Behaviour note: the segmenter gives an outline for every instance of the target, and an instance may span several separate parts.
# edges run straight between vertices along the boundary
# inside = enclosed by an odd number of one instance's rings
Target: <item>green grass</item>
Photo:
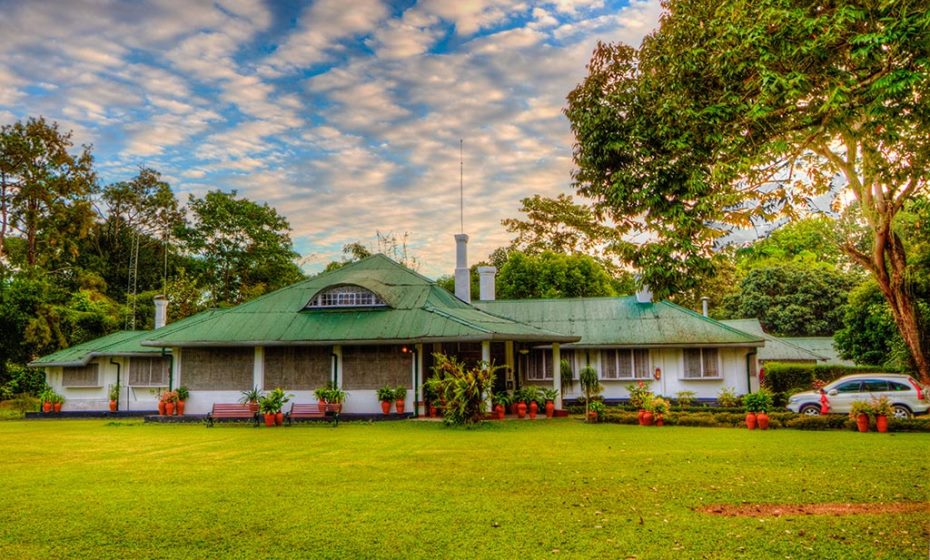
[[[0,558],[86,557],[90,558],[273,557],[537,558],[543,556],[590,558],[914,558],[927,555],[927,513],[747,518],[721,518],[693,511],[704,504],[928,501],[928,436],[924,434],[869,434],[783,430],[764,432],[711,428],[648,428],[620,425],[586,425],[574,420],[493,423],[471,430],[446,428],[436,423],[341,424],[336,430],[320,424],[271,429],[242,426],[160,425],[90,420],[0,422],[0,471],[5,505],[0,510]]]

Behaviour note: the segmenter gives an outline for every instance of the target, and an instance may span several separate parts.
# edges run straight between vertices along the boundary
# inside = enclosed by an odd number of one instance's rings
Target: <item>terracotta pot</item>
[[[531,419],[535,419],[538,413],[538,405],[535,401],[531,401],[529,407],[529,415]]]
[[[436,406],[432,405],[430,405],[429,410],[429,417],[434,418],[438,417],[438,411]]]
[[[590,422],[592,422],[596,423],[598,420],[598,416],[596,411],[589,411],[588,414],[588,418]]]
[[[644,425],[644,416],[646,411],[644,409],[640,409],[638,412],[638,422],[640,426]]]
[[[886,415],[878,415],[876,418],[876,423],[877,431],[881,433],[886,433],[888,430],[888,419]]]
[[[158,406],[158,411],[159,415],[165,415],[166,413],[166,405],[165,401],[159,401]]]
[[[185,408],[186,406],[185,401],[179,401],[178,400],[176,409],[178,417],[179,416],[183,416],[184,414]]]
[[[869,418],[867,414],[859,414],[856,419],[858,431],[864,433],[869,431]]]
[[[746,415],[745,420],[746,425],[749,430],[755,430],[757,426],[757,418],[756,414],[752,412],[748,412]]]
[[[53,409],[55,413],[60,413],[62,408],[62,403],[58,402],[57,402],[53,404]]]
[[[341,413],[341,411],[343,407],[343,403],[333,403],[334,412],[339,413]]]
[[[109,411],[112,412],[116,412],[118,407],[117,405],[117,401],[113,400],[109,400]]]
[[[659,414],[655,415],[655,426],[660,427],[664,426],[664,422],[663,415]]]
[[[495,412],[498,420],[502,420],[504,419],[505,411],[503,404],[499,404],[495,406]]]
[[[274,427],[275,425],[275,416],[277,416],[273,413],[264,413],[264,420],[266,427]]]
[[[391,402],[386,400],[381,402],[382,413],[386,415],[390,413],[391,406]]]
[[[769,426],[769,418],[766,412],[761,412],[756,414],[757,425],[760,430],[767,430]]]
[[[403,400],[399,400],[395,401],[395,406],[397,414],[404,414],[405,410],[405,401]]]
[[[276,425],[279,426],[283,425],[284,418],[284,414],[281,410],[275,414],[275,416],[274,420]]]
[[[51,412],[52,408],[52,403],[48,401],[47,401],[43,403],[42,407],[43,413],[47,413]]]
[[[257,402],[253,401],[249,401],[248,404],[250,412],[253,414],[257,413],[259,410],[259,406]]]
[[[165,414],[168,416],[173,416],[175,411],[175,403],[170,401],[169,401],[165,403]]]
[[[643,418],[643,426],[651,426],[653,425],[654,417],[653,413],[650,411],[644,411]]]
[[[527,407],[526,403],[521,402],[517,404],[517,413],[518,417],[522,419],[526,416],[527,408]]]
[[[546,401],[546,417],[549,418],[553,418],[554,414],[555,406],[553,402],[554,401]]]
[[[326,405],[327,405],[326,401],[322,400],[318,401],[318,409],[320,413],[325,413],[326,411]]]

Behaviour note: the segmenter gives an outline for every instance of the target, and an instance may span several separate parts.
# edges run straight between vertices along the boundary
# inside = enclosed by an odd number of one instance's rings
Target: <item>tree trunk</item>
[[[0,261],[3,258],[5,249],[5,239],[7,230],[8,214],[7,187],[6,173],[0,173]]]

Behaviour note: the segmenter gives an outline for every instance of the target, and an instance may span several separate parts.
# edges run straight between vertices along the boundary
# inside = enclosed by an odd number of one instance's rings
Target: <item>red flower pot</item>
[[[878,415],[876,418],[876,423],[877,431],[881,433],[886,433],[888,430],[888,419],[886,415]]]
[[[53,409],[55,413],[60,413],[62,408],[62,403],[58,402],[57,402],[53,404]]]
[[[766,412],[761,412],[756,414],[757,425],[760,430],[767,430],[769,426],[769,418]]]
[[[652,426],[653,424],[654,416],[652,412],[650,411],[644,411],[643,418],[643,426]]]
[[[535,419],[538,413],[538,405],[535,401],[531,401],[529,407],[529,415],[531,419]]]
[[[518,417],[522,419],[526,416],[527,408],[527,407],[526,403],[522,402],[521,402],[517,404],[517,413]]]
[[[165,415],[166,413],[166,402],[164,401],[159,401],[158,406],[158,411],[159,415]]]
[[[546,401],[546,417],[549,418],[553,418],[554,414],[555,407],[553,401]]]
[[[113,400],[109,400],[109,411],[112,412],[116,412],[117,410],[117,401]]]
[[[253,414],[257,413],[259,410],[259,406],[257,402],[253,401],[249,401],[248,404],[250,412]]]
[[[275,414],[275,418],[274,420],[276,425],[279,426],[283,425],[284,418],[284,414],[281,410]]]
[[[858,431],[864,433],[869,431],[869,418],[867,414],[859,414],[856,419]]]
[[[745,418],[745,422],[748,429],[752,430],[756,429],[757,425],[757,418],[756,414],[752,412],[748,412]]]
[[[660,414],[659,414],[655,416],[655,426],[660,427],[664,426],[664,420],[662,415]]]
[[[173,416],[175,411],[175,403],[170,401],[169,401],[165,403],[165,414],[168,416]]]
[[[51,412],[52,408],[52,403],[48,401],[47,401],[43,403],[42,407],[43,413],[47,413]]]
[[[186,403],[185,401],[178,401],[177,406],[177,415],[179,416],[183,416],[185,411]]]
[[[403,400],[396,400],[395,402],[395,406],[397,414],[404,414],[405,410],[405,401]]]
[[[438,410],[436,406],[432,405],[430,405],[429,410],[429,417],[434,418],[438,417]]]
[[[504,419],[505,411],[503,404],[499,404],[495,406],[495,412],[498,420],[502,420]]]
[[[318,402],[318,409],[320,413],[324,413],[325,415],[326,409],[326,405],[327,405],[326,401],[322,400],[321,400],[319,401]]]
[[[381,401],[381,406],[383,414],[387,415],[388,414],[390,413],[391,403],[390,401]]]
[[[334,412],[339,413],[341,413],[342,407],[343,407],[343,403],[333,403],[333,406]]]
[[[638,421],[639,425],[643,426],[644,424],[644,417],[646,412],[643,408],[638,411]]]
[[[264,420],[266,427],[274,427],[275,425],[275,416],[277,416],[273,413],[264,413]]]

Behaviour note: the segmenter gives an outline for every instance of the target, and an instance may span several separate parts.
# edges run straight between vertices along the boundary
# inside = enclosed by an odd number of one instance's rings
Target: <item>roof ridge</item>
[[[422,309],[428,312],[436,314],[463,325],[480,331],[486,333],[492,333],[493,331],[475,324],[463,318],[454,315],[448,312],[440,310],[429,304],[425,304]]]

